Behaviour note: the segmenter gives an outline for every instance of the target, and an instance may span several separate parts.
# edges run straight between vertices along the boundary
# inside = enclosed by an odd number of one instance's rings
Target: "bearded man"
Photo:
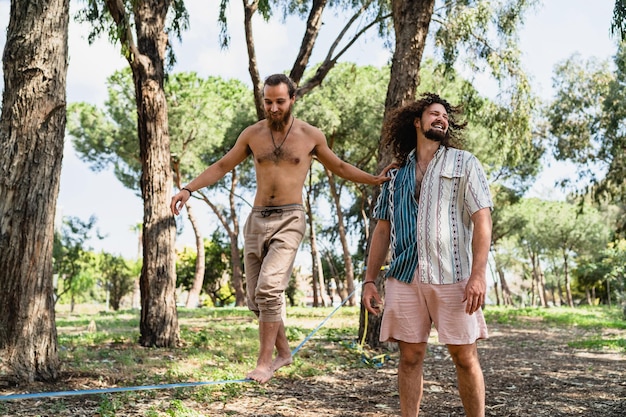
[[[247,374],[246,378],[262,383],[269,381],[277,369],[292,363],[292,358],[285,332],[284,321],[286,317],[284,292],[288,284],[297,252],[306,228],[305,215],[302,198],[304,183],[313,158],[315,158],[336,175],[354,182],[373,185],[380,185],[387,180],[386,169],[378,176],[371,175],[343,161],[329,148],[324,134],[317,128],[295,117],[292,112],[296,94],[296,85],[285,74],[276,74],[266,77],[263,90],[265,118],[243,130],[232,149],[174,195],[171,202],[171,210],[176,216],[194,191],[214,184],[249,156],[253,157],[256,176],[256,189],[254,205],[244,227],[244,259],[248,308],[258,316],[260,349],[255,369]]]
[[[423,362],[432,325],[436,326],[439,342],[445,344],[456,367],[459,392],[467,417],[485,417],[485,388],[476,342],[489,336],[481,308],[486,294],[486,268],[492,229],[491,210],[493,205],[487,180],[478,159],[469,152],[458,149],[460,134],[466,125],[457,121],[460,110],[436,94],[427,93],[418,100],[397,109],[390,114],[383,129],[383,138],[401,168],[390,172],[392,179],[384,185],[373,214],[378,221],[372,236],[362,297],[363,304],[372,314],[379,314],[382,301],[374,282],[391,246],[391,262],[386,272],[384,308],[379,340],[397,342],[400,350],[398,377],[401,417],[418,417],[423,389]]]

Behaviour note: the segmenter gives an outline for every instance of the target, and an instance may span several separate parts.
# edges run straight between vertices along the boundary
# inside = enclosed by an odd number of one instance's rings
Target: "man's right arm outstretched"
[[[180,211],[190,197],[191,193],[197,190],[214,184],[222,178],[244,160],[249,155],[248,138],[250,128],[246,128],[241,134],[232,148],[221,158],[216,163],[212,164],[194,179],[185,186],[176,194],[172,198],[170,207],[173,214],[178,215]]]

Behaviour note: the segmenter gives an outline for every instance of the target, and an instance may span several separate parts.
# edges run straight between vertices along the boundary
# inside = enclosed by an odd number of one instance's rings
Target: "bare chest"
[[[288,141],[266,140],[260,140],[255,142],[251,148],[253,154],[255,159],[255,164],[262,166],[269,165],[281,165],[286,164],[294,166],[302,165],[309,166],[313,155],[313,146],[305,140],[300,140],[296,135],[292,138],[288,138]]]

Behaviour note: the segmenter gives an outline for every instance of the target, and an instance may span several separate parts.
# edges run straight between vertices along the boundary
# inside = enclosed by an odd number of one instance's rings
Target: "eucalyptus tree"
[[[535,295],[539,298],[539,304],[543,307],[548,307],[547,303],[545,277],[542,261],[550,247],[547,242],[551,242],[551,224],[554,219],[554,211],[556,211],[556,207],[560,207],[561,203],[557,202],[544,201],[532,198],[533,199],[523,199],[518,204],[513,207],[513,216],[523,219],[523,227],[517,230],[516,237],[517,235],[519,245],[528,260],[530,265],[531,289],[531,303],[535,305]],[[567,281],[565,285],[570,285]]]
[[[302,98],[297,107],[299,115],[325,132],[330,147],[340,158],[365,171],[371,172],[375,170],[377,159],[378,142],[384,107],[383,97],[388,77],[388,69],[371,67],[358,67],[353,64],[341,63],[327,77],[324,84]],[[360,196],[367,196],[371,194],[371,187],[355,184],[337,177],[328,170],[320,167],[328,183],[327,193],[330,205],[334,209],[331,233],[337,236],[341,246],[345,268],[345,280],[348,293],[352,293],[355,289],[354,278],[354,271],[348,233],[342,200],[346,196],[345,189],[348,193],[348,198],[353,201]],[[367,229],[368,224],[359,224],[359,230]],[[354,305],[354,297],[347,303]]]
[[[206,255],[204,259],[205,265],[202,285],[204,291],[211,299],[213,306],[220,307],[235,302],[235,293],[231,282],[227,277],[231,274],[232,266],[232,260],[230,259],[229,242],[221,231],[215,230],[210,239],[204,239],[205,253]],[[177,280],[178,286],[190,290],[195,283],[195,274],[197,270],[197,251],[190,250],[189,248],[185,248],[178,254],[177,271]]]
[[[243,0],[244,18],[243,26],[247,47],[249,72],[253,88],[258,119],[264,119],[262,96],[263,83],[260,77],[256,56],[252,19],[258,11],[264,20],[268,20],[281,10],[283,19],[290,15],[296,15],[304,20],[305,28],[300,48],[294,60],[289,73],[290,78],[299,86],[296,93],[297,97],[301,97],[322,83],[324,79],[338,61],[355,42],[372,28],[378,28],[380,34],[389,34],[389,29],[385,23],[390,17],[388,1],[375,0],[360,0],[356,1],[336,0],[315,0],[310,2],[301,0]],[[317,68],[316,72],[303,82],[303,76],[310,63],[311,55],[323,25],[323,14],[327,7],[346,15],[345,25],[341,28],[328,49],[324,59]],[[228,48],[230,25],[226,17],[226,10],[231,0],[220,0],[220,8],[219,23],[221,27],[221,45]],[[326,26],[328,32],[333,29]]]
[[[615,56],[613,69],[609,62],[592,59],[584,61],[578,56],[574,55],[557,66],[554,77],[555,96],[548,109],[549,134],[554,144],[554,155],[557,160],[567,160],[576,164],[579,178],[584,185],[578,188],[579,194],[588,193],[593,196],[596,202],[610,202],[621,207],[622,213],[626,213],[626,152],[626,88],[626,42],[622,42]],[[618,235],[622,236],[626,235],[626,217],[622,215],[618,220],[616,227]]]
[[[182,29],[186,28],[188,18],[183,0],[87,0],[85,8],[79,11],[78,20],[93,24],[89,39],[90,43],[98,36],[106,34],[113,43],[119,43],[121,53],[127,61],[132,72],[137,116],[137,133],[141,171],[140,189],[144,204],[143,223],[143,262],[140,284],[141,291],[140,344],[144,346],[173,347],[178,344],[180,337],[175,298],[175,263],[174,244],[176,227],[169,205],[172,188],[172,173],[170,167],[170,141],[168,129],[167,105],[163,88],[167,59],[174,60],[170,48],[169,33],[180,36]]]
[[[514,236],[517,231],[523,228],[527,220],[524,216],[519,216],[514,208],[519,202],[521,198],[519,192],[503,185],[497,184],[492,187],[494,198],[494,209],[492,213],[492,251],[495,264],[495,269],[498,279],[494,284],[496,291],[497,304],[500,305],[500,294],[502,298],[503,305],[513,305],[513,295],[507,281],[505,271],[512,262],[512,260],[508,252],[507,238]],[[500,290],[498,294],[498,286]]]
[[[520,53],[516,43],[517,33],[527,9],[537,2],[530,0],[515,0],[510,2],[486,0],[467,0],[446,2],[437,8],[435,0],[380,0],[342,1],[321,0],[309,2],[300,0],[244,0],[244,26],[248,51],[248,65],[255,94],[258,117],[262,119],[261,84],[257,65],[252,27],[252,17],[258,10],[266,20],[282,7],[284,17],[290,15],[306,16],[306,26],[300,50],[289,74],[299,86],[297,94],[301,97],[320,84],[352,42],[373,26],[393,49],[390,78],[387,90],[383,120],[391,109],[414,99],[420,76],[420,67],[429,34],[435,39],[435,48],[450,69],[456,61],[463,61],[475,73],[488,69],[500,86],[499,101],[516,110],[510,114],[508,131],[514,141],[506,150],[505,157],[509,167],[525,159],[516,144],[523,148],[530,135],[530,118],[534,104],[525,74],[520,65]],[[309,79],[300,79],[309,63],[310,54],[322,26],[322,14],[327,6],[345,17],[346,26],[342,28],[315,74]],[[372,346],[378,346],[377,336],[380,324],[377,317],[369,321],[368,342]],[[228,36],[224,11],[230,0],[221,0],[220,21],[222,25],[223,43],[227,46]],[[362,25],[352,32],[356,35],[339,47],[353,23],[359,21],[359,16],[364,16]],[[389,154],[379,148],[379,170],[389,162]]]
[[[609,243],[603,253],[602,263],[608,272],[604,277],[606,284],[607,298],[610,299],[611,289],[612,287],[617,294],[617,301],[621,301],[624,308],[625,316],[626,319],[626,239],[619,239]]]
[[[59,188],[64,142],[68,45],[69,0],[11,0],[9,18],[3,55],[4,86],[0,122],[0,296],[0,347],[3,351],[3,362],[8,371],[7,378],[18,383],[55,380],[59,374],[58,348],[53,295],[53,241],[56,204]]]
[[[241,125],[254,119],[250,113],[251,103],[250,93],[243,83],[236,80],[225,81],[217,77],[200,78],[194,73],[176,73],[170,75],[164,87],[168,110],[170,145],[170,165],[174,180],[178,188],[220,157],[231,143]],[[112,165],[116,176],[121,183],[130,189],[138,190],[142,171],[136,134],[136,113],[133,109],[132,82],[128,69],[114,73],[108,80],[108,97],[103,110],[89,103],[75,103],[70,106],[68,129],[79,156],[95,170],[100,170]],[[237,305],[244,305],[243,274],[239,252],[238,239],[239,234],[238,219],[239,205],[235,201],[234,189],[238,184],[237,170],[233,170],[227,179],[222,180],[219,187],[213,187],[213,194],[221,188],[228,189],[228,203],[225,208],[216,197],[201,189],[196,193],[214,212],[229,236],[233,266],[232,283],[236,293]],[[196,266],[195,279],[187,301],[187,306],[196,306],[204,277],[204,240],[202,236],[202,227],[195,218],[191,205],[187,203],[187,213],[196,238]],[[245,164],[240,171],[245,171]]]

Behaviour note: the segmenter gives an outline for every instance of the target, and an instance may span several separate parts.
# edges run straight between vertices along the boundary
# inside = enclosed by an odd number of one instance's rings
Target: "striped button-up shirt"
[[[404,166],[391,172],[391,179],[384,184],[374,212],[374,218],[390,221],[391,229],[390,241],[392,250],[390,266],[386,275],[407,283],[412,281],[417,265],[422,282],[434,284],[450,284],[469,278],[471,271],[472,256],[471,245],[473,226],[471,215],[480,209],[493,207],[486,176],[478,160],[469,152],[441,146],[428,166],[422,181],[419,203],[415,197],[415,179],[416,161],[415,150],[410,153]]]

